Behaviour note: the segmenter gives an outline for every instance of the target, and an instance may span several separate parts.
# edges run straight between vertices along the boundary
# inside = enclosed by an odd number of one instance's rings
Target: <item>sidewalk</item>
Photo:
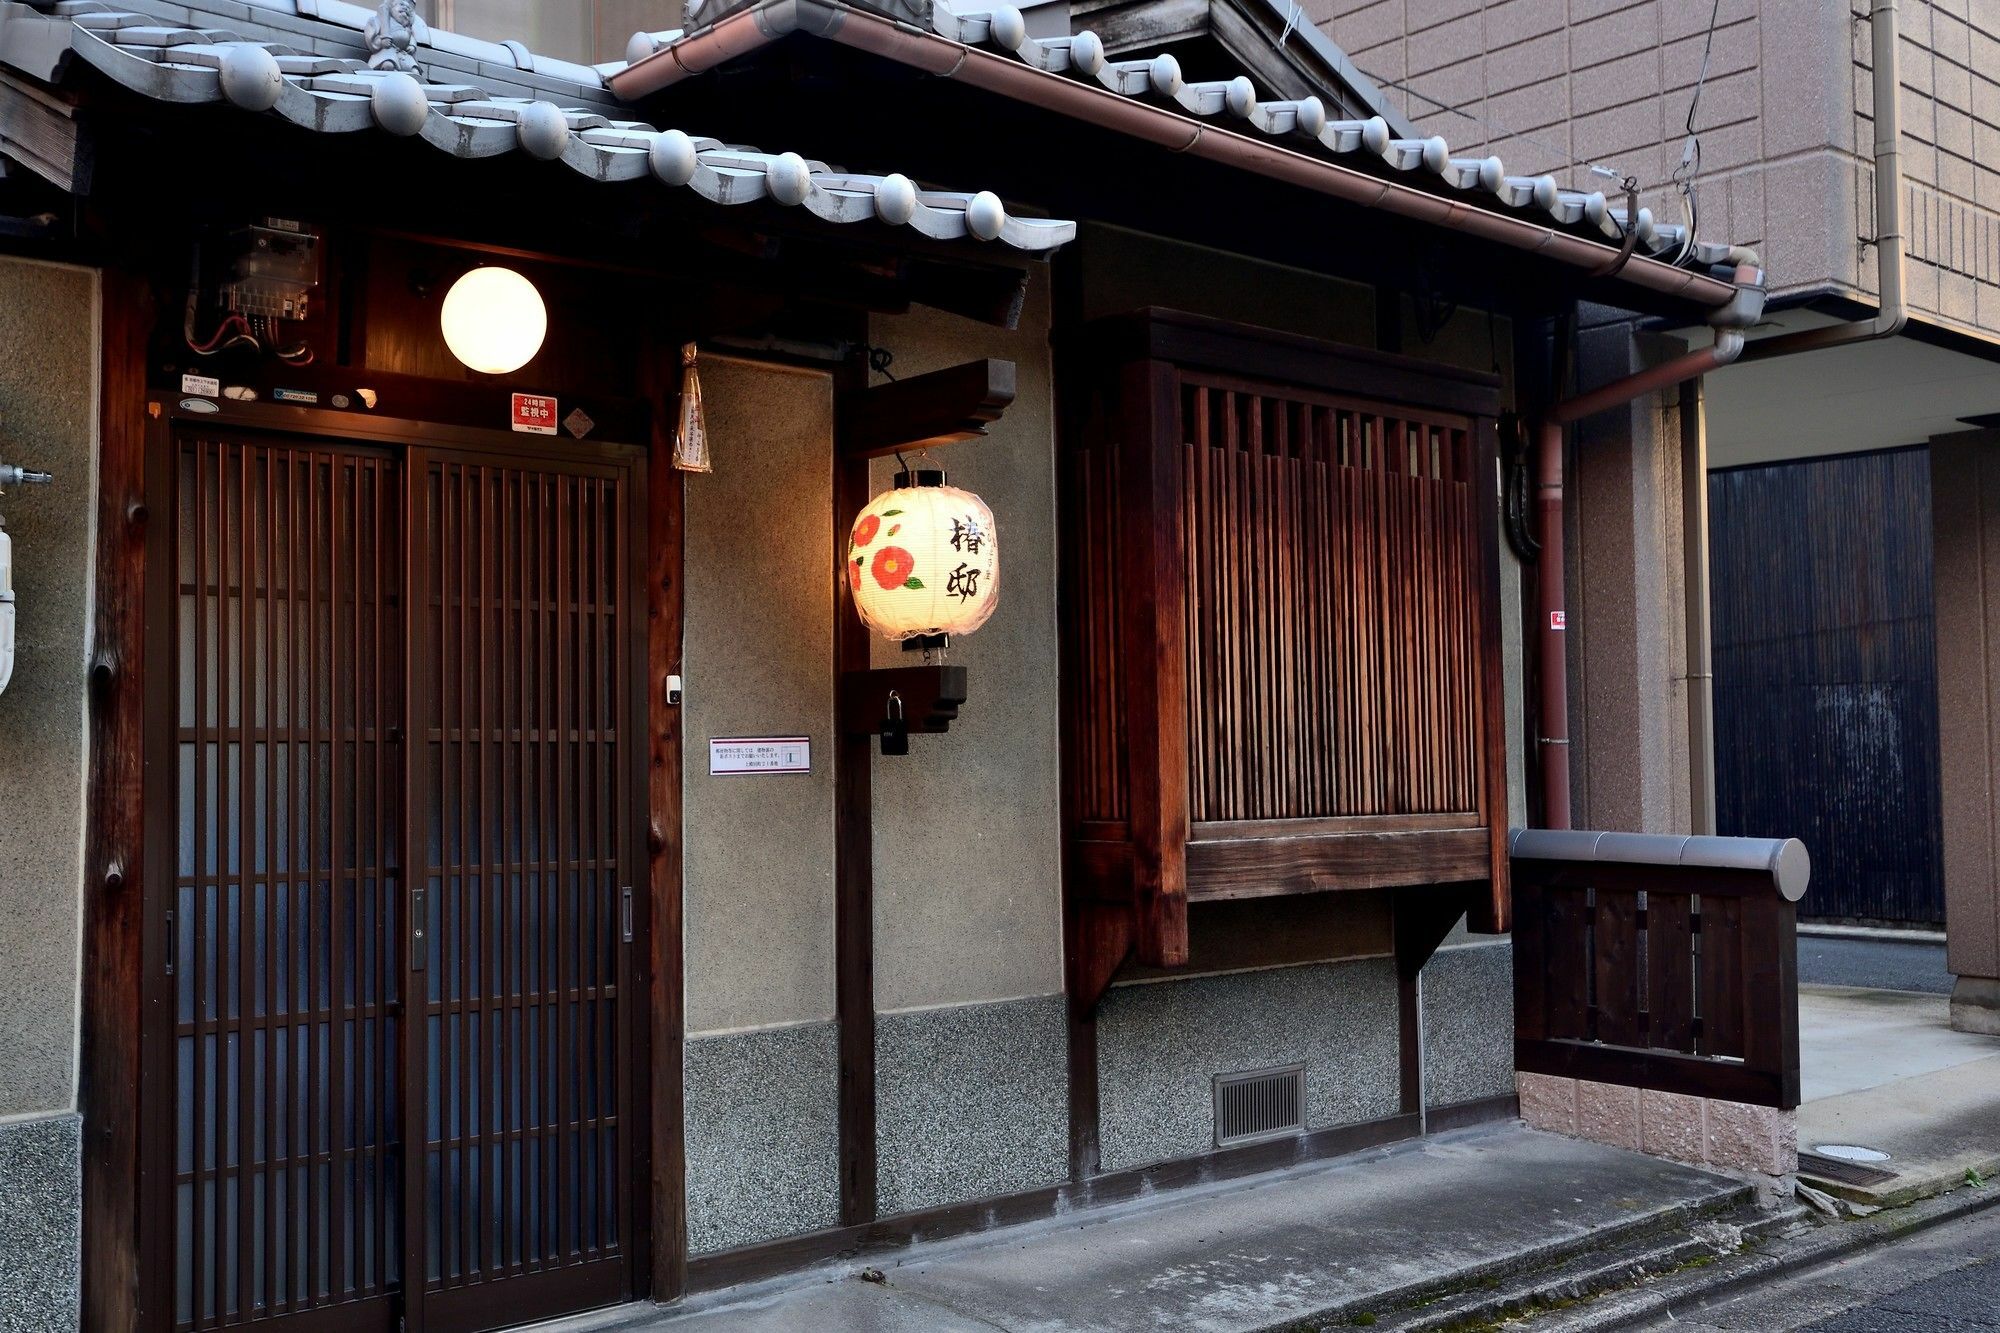
[[[1578,1253],[1656,1230],[1683,1233],[1701,1215],[1740,1207],[1752,1192],[1739,1182],[1675,1164],[1507,1125],[1466,1131],[1237,1182],[902,1253],[879,1261],[882,1281],[863,1280],[857,1263],[798,1275],[786,1285],[697,1296],[675,1311],[636,1307],[551,1327],[681,1333],[829,1333],[862,1329],[877,1333],[1079,1333],[1084,1330],[1166,1329],[1221,1333],[1278,1328],[1314,1315],[1386,1314],[1439,1291],[1560,1263]]]

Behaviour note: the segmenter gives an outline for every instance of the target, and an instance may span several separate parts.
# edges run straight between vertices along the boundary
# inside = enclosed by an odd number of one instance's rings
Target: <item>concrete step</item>
[[[1664,1275],[1698,1269],[1740,1253],[1772,1236],[1811,1224],[1807,1212],[1795,1205],[1765,1210],[1746,1200],[1733,1209],[1688,1209],[1655,1219],[1621,1236],[1598,1236],[1564,1256],[1541,1255],[1532,1263],[1505,1275],[1489,1274],[1468,1285],[1427,1293],[1394,1311],[1344,1312],[1350,1327],[1358,1314],[1373,1314],[1372,1327],[1391,1333],[1451,1333],[1488,1327],[1523,1316],[1566,1309],[1603,1294]]]

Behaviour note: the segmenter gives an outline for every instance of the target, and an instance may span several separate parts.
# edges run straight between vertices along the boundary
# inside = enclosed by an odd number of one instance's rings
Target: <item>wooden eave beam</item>
[[[1010,360],[987,358],[850,394],[837,413],[836,437],[839,455],[848,461],[886,456],[900,451],[982,437],[991,423],[999,420],[1016,395],[1016,365]]]

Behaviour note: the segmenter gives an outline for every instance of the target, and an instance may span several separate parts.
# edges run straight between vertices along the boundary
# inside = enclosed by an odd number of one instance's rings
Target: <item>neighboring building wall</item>
[[[1678,389],[1644,397],[1581,422],[1570,432],[1566,506],[1567,638],[1573,827],[1638,832],[1686,832],[1689,826],[1684,590],[1680,480],[1683,441]],[[1681,350],[1667,339],[1640,338],[1612,312],[1588,310],[1577,348],[1578,389],[1609,382]]]
[[[989,623],[950,648],[950,659],[967,667],[970,697],[946,736],[913,738],[910,755],[874,761],[875,859],[874,866],[878,1188],[880,1212],[888,1214],[1012,1192],[1061,1180],[1067,1173],[1067,1018],[1063,987],[1056,672],[1054,420],[1049,342],[1050,274],[1044,267],[1031,272],[1028,298],[1016,331],[1006,331],[928,309],[873,320],[870,338],[894,354],[893,373],[902,378],[991,355],[1016,364],[1017,397],[987,438],[932,453],[954,483],[979,493],[995,512],[1002,552],[1001,601]],[[876,642],[875,666],[902,666],[912,660],[898,646]],[[876,488],[890,486],[896,461],[887,458],[873,467]]]
[[[832,385],[828,375],[709,357],[702,366],[715,473],[690,476],[686,489],[685,788],[686,1147],[689,1245],[696,1254],[832,1225],[838,1221],[838,1048],[835,1015],[832,652]],[[796,735],[810,736],[814,769],[809,775],[709,776],[708,743],[712,737]]]
[[[83,802],[86,750],[84,678],[88,654],[95,478],[98,289],[95,275],[85,270],[0,259],[0,381],[0,460],[55,473],[54,485],[9,491],[0,507],[14,542],[18,653],[12,683],[0,699],[0,1326],[10,1330],[74,1329],[79,1288],[80,1134],[74,1107],[78,1025]]]
[[[1579,0],[1309,0],[1307,11],[1426,133],[1441,134],[1460,155],[1498,154],[1512,175],[1552,174],[1564,185],[1616,195],[1616,182],[1590,175],[1586,164],[1599,163],[1639,179],[1643,203],[1664,221],[1684,221],[1684,209],[1670,179],[1681,160],[1686,122],[1707,39],[1708,5],[1671,0],[1584,4]],[[1757,246],[1766,262],[1774,294],[1826,290],[1874,299],[1871,59],[1865,0],[1722,0],[1697,125],[1701,142],[1698,234],[1705,240]],[[1912,306],[1944,322],[2000,331],[2000,0],[1903,0],[1901,65]]]
[[[1948,942],[1947,967],[1958,976],[1951,1006],[1954,1027],[2000,1036],[2000,804],[1994,794],[2000,790],[2000,431],[1981,431],[1934,438],[1931,442],[1934,564],[1936,586],[1958,588],[1966,595],[1938,599],[1936,636],[1939,715],[1950,722],[1941,728],[1940,761],[1944,840],[1943,854]]]

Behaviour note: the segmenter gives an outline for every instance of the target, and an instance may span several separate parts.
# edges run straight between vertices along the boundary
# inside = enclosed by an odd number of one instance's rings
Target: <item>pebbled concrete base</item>
[[[696,1038],[685,1042],[687,1226],[690,1253],[700,1254],[835,1225],[839,1213],[837,1029],[832,1022]]]
[[[1067,999],[1059,994],[1010,1001],[880,1014],[876,1016],[878,1205],[883,1216],[1000,1195],[1058,1182],[1066,1176],[1068,1143]]]
[[[1393,963],[1385,959],[1364,959],[1112,987],[1099,1013],[1100,1126],[1101,1168],[1108,1171],[1207,1153],[1214,1148],[1213,1075],[1301,1063],[1306,1066],[1307,1129],[1337,1126],[1393,1115],[1399,1108],[1396,985]]]
[[[74,1333],[79,1319],[81,1244],[81,1118],[72,1112],[0,1122],[0,1328],[10,1333]]]

